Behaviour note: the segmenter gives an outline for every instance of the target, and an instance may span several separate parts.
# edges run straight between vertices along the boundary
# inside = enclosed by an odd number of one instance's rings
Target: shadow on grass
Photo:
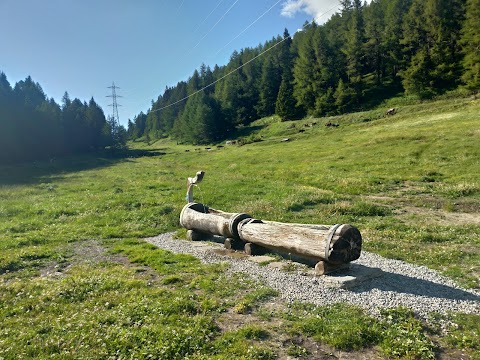
[[[33,184],[49,182],[49,178],[53,176],[93,169],[109,167],[118,163],[132,160],[136,158],[147,157],[157,157],[165,155],[164,149],[153,149],[149,150],[133,149],[110,149],[108,150],[86,154],[52,159],[48,161],[38,161],[4,165],[0,163],[0,185],[14,185]]]
[[[381,105],[384,101],[397,96],[402,96],[404,92],[403,88],[400,83],[390,83],[383,85],[373,86],[366,90],[363,99],[361,109],[364,110],[370,110],[375,108]]]
[[[234,138],[246,137],[251,135],[261,130],[267,126],[268,125],[256,125],[254,126],[249,126],[241,127],[236,129],[233,135]]]

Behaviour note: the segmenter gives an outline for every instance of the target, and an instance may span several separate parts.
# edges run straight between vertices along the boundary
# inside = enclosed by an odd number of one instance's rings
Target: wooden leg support
[[[246,243],[244,247],[244,250],[247,255],[252,255],[250,256],[257,255],[263,255],[269,251],[265,248],[255,244],[251,243]]]
[[[232,238],[226,238],[224,244],[225,249],[230,250],[243,250],[246,243],[241,240]]]
[[[198,241],[207,239],[208,237],[207,235],[193,230],[188,230],[187,233],[186,238],[187,236],[187,240],[194,241]]]
[[[332,264],[328,262],[324,261],[319,261],[315,266],[315,271],[317,275],[323,275],[327,274],[343,269],[348,269],[349,267],[349,263],[345,264]]]

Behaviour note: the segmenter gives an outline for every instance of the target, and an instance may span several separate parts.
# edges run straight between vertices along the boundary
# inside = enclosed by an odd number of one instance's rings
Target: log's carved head
[[[192,178],[193,177],[189,177],[187,183],[187,185],[194,185],[200,183],[203,179],[205,172],[203,171],[198,171],[196,174],[196,176]]]
[[[187,192],[186,199],[187,203],[193,202],[193,187],[195,186],[202,181],[205,173],[204,171],[198,171],[195,176],[196,177],[188,177],[187,182]]]

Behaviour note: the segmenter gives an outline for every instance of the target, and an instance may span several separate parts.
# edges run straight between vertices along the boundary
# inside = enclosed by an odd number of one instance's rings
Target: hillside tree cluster
[[[374,0],[368,5],[358,0],[341,0],[341,11],[332,16],[325,24],[306,23],[302,30],[292,36],[287,32],[255,47],[233,52],[227,65],[211,67],[203,65],[186,81],[179,81],[176,86],[167,87],[146,113],[141,113],[128,123],[128,135],[130,139],[155,139],[170,136],[180,142],[199,144],[211,143],[227,138],[236,127],[246,125],[259,118],[276,114],[283,120],[301,118],[308,115],[317,116],[333,115],[373,107],[386,97],[401,93],[422,98],[429,98],[461,87],[476,94],[480,89],[480,0]]]
[[[4,73],[0,71],[0,163],[15,163],[27,161],[50,159],[66,155],[102,150],[108,147],[120,147],[126,144],[126,130],[110,119],[106,119],[103,111],[93,98],[87,103],[76,98],[71,100],[67,92],[64,93],[61,106],[52,99],[47,98],[39,83],[34,82],[30,76],[19,82],[12,88]]]

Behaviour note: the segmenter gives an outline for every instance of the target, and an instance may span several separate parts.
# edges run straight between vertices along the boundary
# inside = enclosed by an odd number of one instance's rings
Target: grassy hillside
[[[207,172],[203,183],[195,191],[196,199],[220,210],[251,213],[254,217],[287,222],[322,223],[353,223],[363,232],[365,250],[439,270],[466,287],[480,288],[480,100],[443,100],[429,103],[400,105],[396,114],[385,118],[385,108],[330,118],[283,122],[275,118],[260,119],[237,134],[244,145],[214,146],[210,149],[179,145],[164,139],[153,144],[134,143],[130,151],[0,168],[0,303],[0,358],[148,357],[149,353],[160,358],[273,358],[278,355],[313,357],[311,349],[319,344],[325,351],[354,350],[364,354],[428,358],[436,353],[455,355],[459,348],[478,358],[480,349],[474,340],[479,336],[479,316],[452,315],[449,336],[435,330],[435,325],[421,323],[405,309],[386,315],[390,322],[370,318],[353,308],[337,306],[328,309],[330,317],[338,318],[335,328],[323,327],[323,332],[342,332],[342,322],[355,318],[365,330],[374,329],[368,342],[331,344],[328,337],[303,331],[300,325],[309,315],[328,310],[281,309],[267,316],[264,302],[276,295],[270,290],[242,282],[219,282],[225,275],[222,269],[203,266],[195,258],[171,255],[147,245],[139,239],[178,228],[178,215],[185,202],[186,178],[201,169]],[[243,300],[249,310],[244,314],[234,306]],[[230,320],[240,324],[235,331],[223,325]],[[405,337],[406,349],[391,339]],[[409,336],[420,339],[418,343],[407,341]],[[261,325],[252,325],[253,320],[263,321]]]

